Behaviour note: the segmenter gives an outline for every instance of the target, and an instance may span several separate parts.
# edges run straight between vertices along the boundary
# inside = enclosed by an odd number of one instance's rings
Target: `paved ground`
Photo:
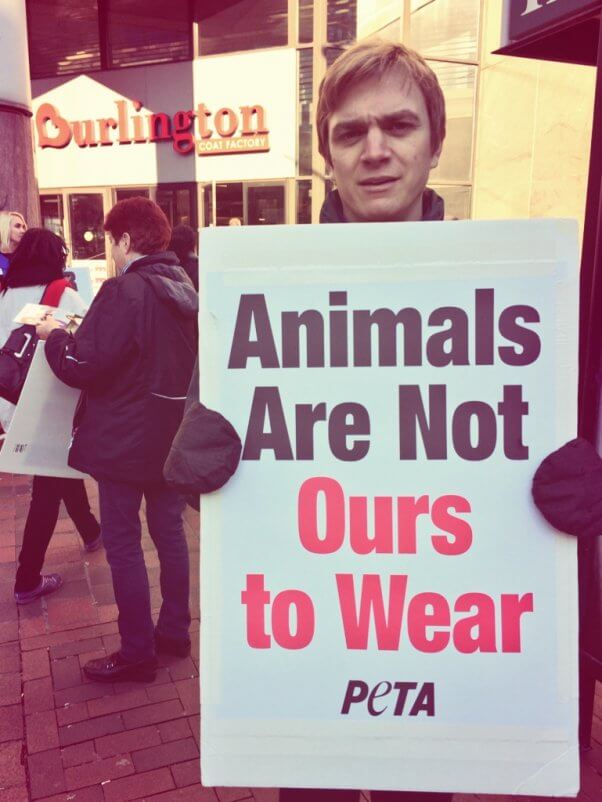
[[[186,525],[192,560],[193,658],[163,660],[155,683],[106,685],[87,682],[80,668],[86,660],[114,651],[118,646],[116,612],[109,569],[103,551],[86,555],[68,517],[61,518],[47,555],[45,571],[60,571],[66,583],[58,594],[17,609],[12,597],[15,563],[29,501],[29,479],[0,474],[0,761],[0,802],[126,802],[130,800],[197,802],[276,802],[277,793],[269,789],[204,788],[200,785],[198,766],[199,745],[198,640],[198,516],[188,509]],[[593,749],[583,759],[581,802],[602,802],[602,693],[597,698]],[[146,534],[145,547],[155,607],[159,604],[158,565],[151,541]],[[480,798],[456,795],[454,802],[476,802]],[[480,797],[491,802],[508,802],[512,797]],[[89,483],[90,495],[96,508],[95,484]]]

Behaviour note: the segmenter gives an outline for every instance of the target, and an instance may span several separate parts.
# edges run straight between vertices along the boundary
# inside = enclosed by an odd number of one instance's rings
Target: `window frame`
[[[108,21],[110,0],[97,0],[97,22],[99,42],[100,64],[99,68],[83,71],[75,65],[72,71],[43,73],[35,71],[31,60],[32,46],[32,30],[30,4],[26,2],[27,33],[30,58],[29,66],[32,80],[36,80],[80,74],[89,75],[104,71],[130,69],[151,66],[157,64],[177,63],[191,61],[195,58],[194,37],[194,0],[186,0],[187,6],[188,53],[186,57],[173,59],[148,62],[142,64],[112,65]]]

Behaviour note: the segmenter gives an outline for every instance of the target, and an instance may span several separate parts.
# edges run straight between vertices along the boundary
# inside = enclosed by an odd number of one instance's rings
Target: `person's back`
[[[52,370],[65,383],[82,389],[82,402],[76,416],[68,464],[98,479],[102,532],[119,611],[120,651],[101,659],[89,661],[83,668],[87,676],[95,681],[152,681],[156,673],[156,650],[184,656],[190,651],[189,578],[188,553],[182,522],[183,500],[163,482],[162,469],[172,440],[181,421],[186,394],[196,354],[195,330],[198,299],[195,289],[174,255],[166,251],[172,230],[161,208],[146,198],[133,198],[117,203],[104,221],[118,275],[103,284],[85,319],[73,337],[49,325],[38,327],[39,336],[47,338],[46,355]],[[142,548],[139,510],[144,496],[149,532],[157,548],[161,569],[162,606],[155,630],[152,619],[149,586]]]
[[[189,226],[183,224],[177,226],[173,229],[169,249],[176,254],[181,265],[188,275],[197,291],[199,284],[199,277],[198,273],[199,267],[198,257],[195,252],[197,236],[195,231]]]

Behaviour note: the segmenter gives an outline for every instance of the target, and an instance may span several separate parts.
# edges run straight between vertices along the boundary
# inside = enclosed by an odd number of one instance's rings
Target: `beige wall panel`
[[[533,156],[530,216],[577,217],[582,228],[586,197],[595,84],[595,68],[542,62],[539,67],[537,103],[535,113],[535,141]]]
[[[481,72],[473,192],[473,215],[474,219],[527,218],[530,212],[531,180],[535,122],[534,111],[537,95],[537,79],[538,63],[522,59],[509,58]]]
[[[357,5],[357,39],[359,40],[372,35],[379,31],[394,20],[403,16],[403,0],[358,0]]]
[[[503,0],[487,0],[482,5],[482,23],[481,46],[481,65],[483,69],[505,61],[507,57],[496,55],[492,53],[501,46],[502,38],[502,14]]]

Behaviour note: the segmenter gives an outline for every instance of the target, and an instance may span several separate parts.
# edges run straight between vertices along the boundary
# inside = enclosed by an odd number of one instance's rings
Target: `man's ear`
[[[439,160],[441,154],[442,148],[442,143],[441,143],[436,151],[433,153],[431,161],[430,168],[433,169],[438,166]]]
[[[131,239],[129,233],[125,232],[124,232],[121,238],[121,240],[123,243],[126,250],[126,254],[131,248]]]

